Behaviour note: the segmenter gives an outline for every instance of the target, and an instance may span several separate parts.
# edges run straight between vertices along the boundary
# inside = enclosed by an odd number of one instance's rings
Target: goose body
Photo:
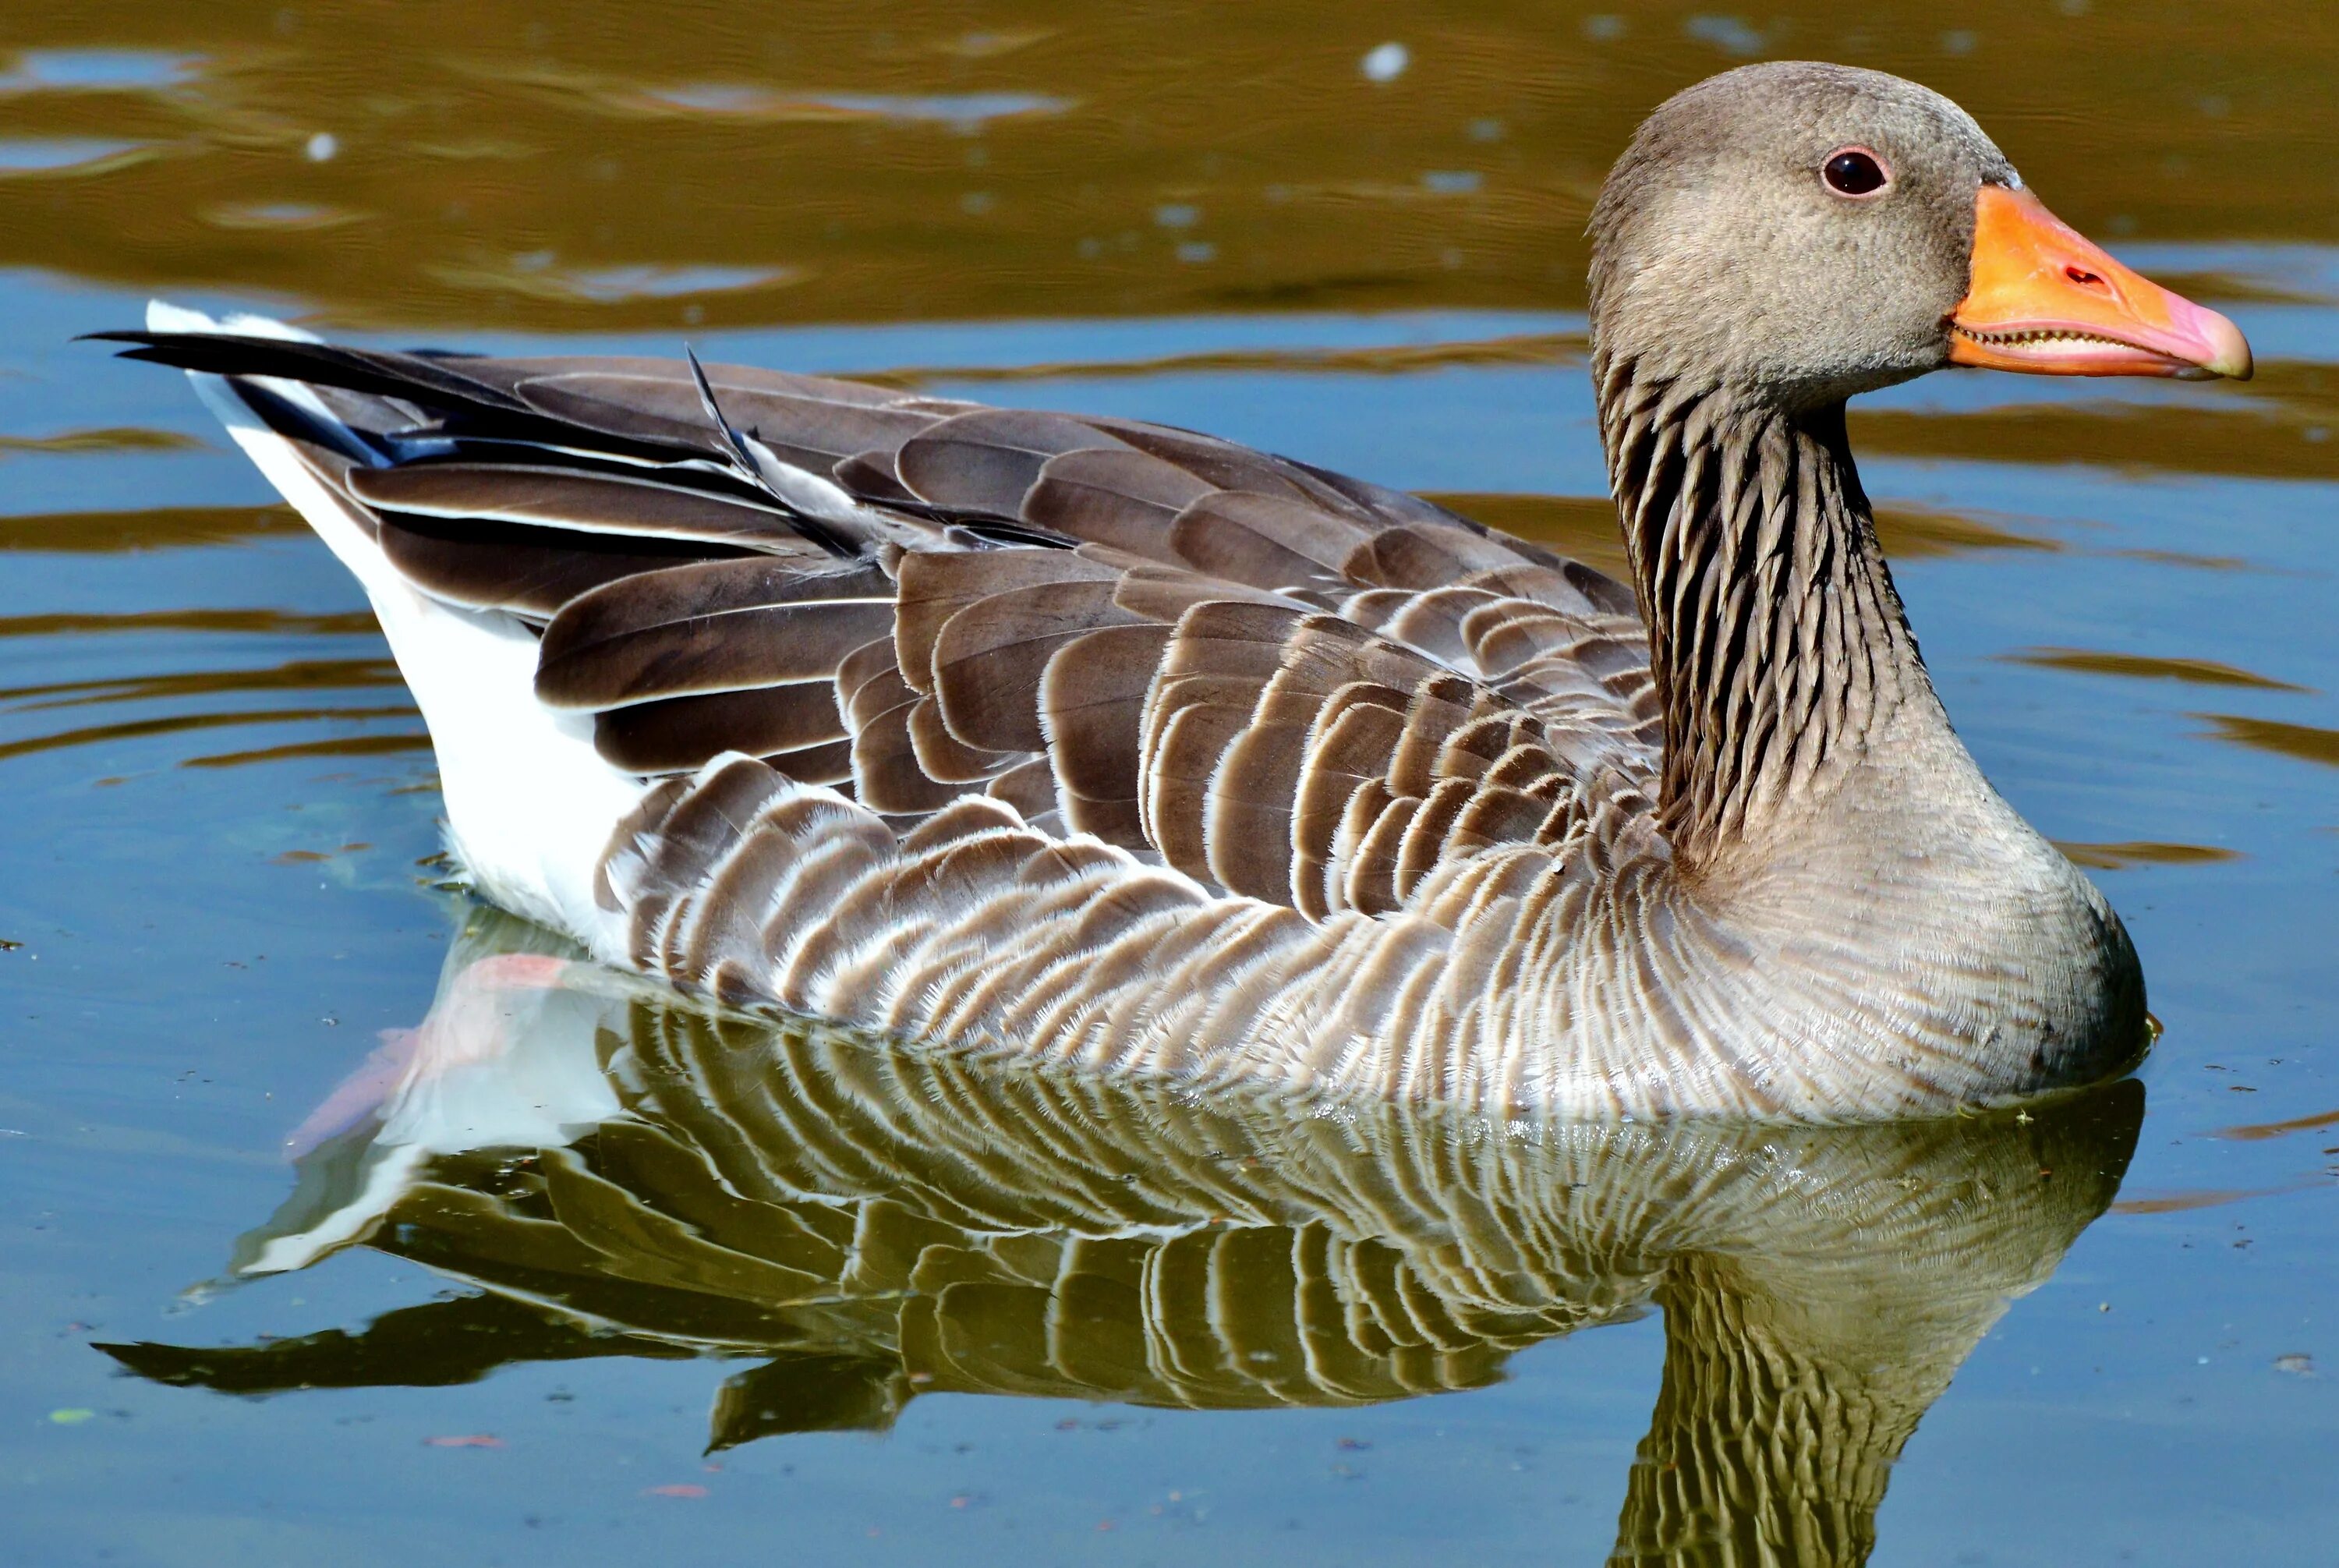
[[[242,444],[363,582],[435,739],[454,847],[485,897],[576,936],[601,958],[744,1006],[827,1017],[949,1048],[1109,1070],[1583,1115],[1863,1118],[1933,1112],[2100,1077],[2135,1057],[2147,1028],[2137,957],[2101,895],[1991,790],[1948,725],[1900,609],[1843,436],[1843,398],[1955,361],[2081,373],[2247,373],[2238,333],[2061,230],[1962,111],[1913,84],[1835,66],[1752,66],[1693,88],[1656,112],[1613,174],[1594,218],[1594,359],[1610,470],[1636,579],[1631,587],[1405,494],[1199,435],[1128,420],[1000,409],[775,371],[650,360],[473,358],[340,348],[250,318],[220,323],[158,305],[132,354],[184,367]]]

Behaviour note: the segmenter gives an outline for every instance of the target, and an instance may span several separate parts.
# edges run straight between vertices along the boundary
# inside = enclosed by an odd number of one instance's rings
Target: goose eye
[[[1823,165],[1822,177],[1831,190],[1843,196],[1859,197],[1875,194],[1890,183],[1890,176],[1879,158],[1866,149],[1854,147],[1840,150],[1830,156]]]

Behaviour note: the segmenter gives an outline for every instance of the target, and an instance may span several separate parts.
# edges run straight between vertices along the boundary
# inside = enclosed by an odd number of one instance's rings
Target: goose
[[[1591,214],[1590,367],[1630,585],[1397,490],[1195,433],[1129,419],[1001,409],[799,374],[646,358],[491,357],[338,346],[255,317],[219,321],[157,302],[126,354],[184,369],[237,441],[361,582],[434,739],[451,848],[481,897],[570,935],[597,958],[750,1011],[826,1019],[954,1051],[1092,1072],[1465,1106],[1487,1115],[1848,1120],[1937,1115],[2115,1076],[2141,1056],[2150,1028],[2136,950],[2102,895],[1990,787],[1950,726],[1895,592],[1846,439],[1845,399],[1950,365],[2057,375],[2248,376],[2250,350],[2232,322],[2147,281],[2058,221],[1960,107],[1915,83],[1835,64],[1773,62],[1713,76],[1657,107],[1609,173]]]

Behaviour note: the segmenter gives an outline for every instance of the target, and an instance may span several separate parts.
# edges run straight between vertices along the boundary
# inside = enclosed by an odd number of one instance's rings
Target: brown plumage
[[[1947,100],[1873,73],[1755,66],[1692,90],[1653,115],[1612,177],[1594,218],[1594,371],[1633,586],[1402,493],[1197,434],[1123,419],[986,408],[783,372],[644,360],[455,359],[206,330],[131,334],[134,354],[197,371],[241,437],[364,576],[394,639],[426,645],[446,604],[533,661],[535,701],[488,720],[459,674],[408,674],[439,737],[454,833],[486,892],[567,927],[605,953],[742,1002],[840,1017],[955,1046],[1121,1069],[1587,1112],[1846,1116],[1929,1111],[2096,1076],[2133,1055],[2145,1024],[2135,955],[2101,897],[1990,792],[1949,730],[1903,618],[1843,437],[1842,399],[1948,361],[1980,208],[2019,182],[1999,151]],[[1847,143],[1897,164],[1889,201],[1831,195],[1819,171]],[[627,823],[607,844],[534,820],[530,787],[591,823]],[[575,757],[565,715],[590,715],[597,765]]]

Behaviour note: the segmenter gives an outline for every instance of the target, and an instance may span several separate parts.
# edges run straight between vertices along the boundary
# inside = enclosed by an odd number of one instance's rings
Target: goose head
[[[1632,373],[1754,396],[1781,407],[1819,406],[1954,364],[2052,374],[2247,378],[2251,351],[2233,322],[2142,278],[2054,217],[1976,122],[1948,97],[1883,73],[1812,63],[1762,63],[1700,82],[1661,105],[1641,127],[1606,182],[1593,215],[1592,324],[1598,359]]]

